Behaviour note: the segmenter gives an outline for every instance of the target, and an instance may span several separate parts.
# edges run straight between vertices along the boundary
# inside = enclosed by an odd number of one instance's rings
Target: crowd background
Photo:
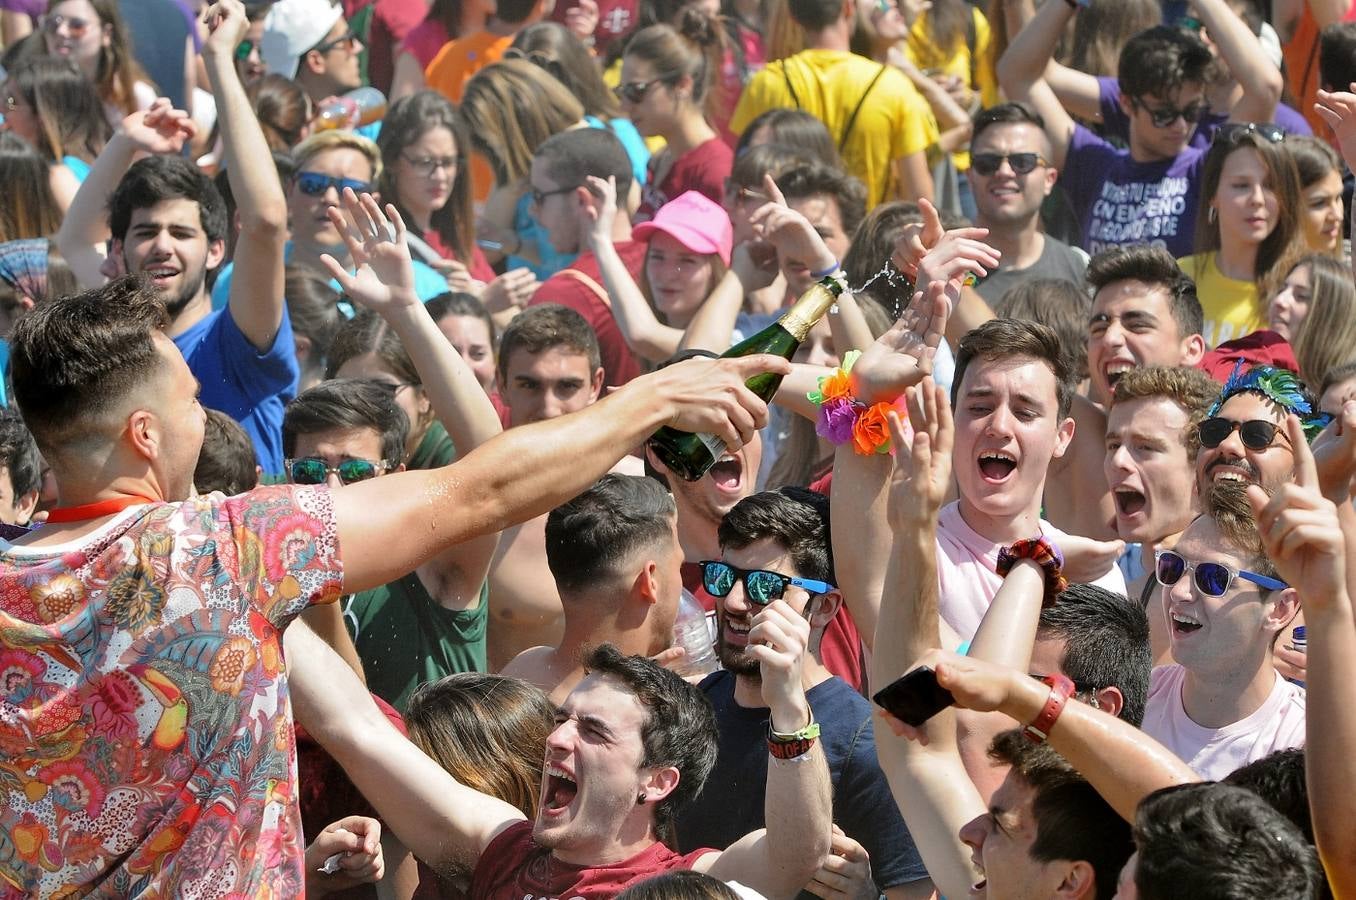
[[[0,368],[1,747],[0,872],[12,895],[632,897],[1238,897],[1356,896],[1350,671],[1356,652],[1346,557],[1356,546],[1356,293],[1351,254],[1356,124],[1356,4],[1343,0],[295,0],[0,0]],[[734,385],[754,369],[699,362],[775,323],[817,283],[843,278],[849,289],[808,331],[767,408]],[[683,481],[640,439],[667,420],[722,430],[726,449],[700,480]],[[868,700],[923,657],[950,696],[943,712],[907,726]],[[178,360],[153,395],[175,426],[110,428],[110,410],[151,383],[146,353]]]

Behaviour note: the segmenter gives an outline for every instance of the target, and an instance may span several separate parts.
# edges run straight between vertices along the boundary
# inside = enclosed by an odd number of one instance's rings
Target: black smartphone
[[[873,695],[874,702],[905,723],[915,728],[920,727],[928,720],[954,703],[954,696],[938,683],[935,671],[930,666],[921,666],[905,674]]]

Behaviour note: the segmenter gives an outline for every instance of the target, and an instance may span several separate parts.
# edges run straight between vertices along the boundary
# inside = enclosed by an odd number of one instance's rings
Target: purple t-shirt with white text
[[[1174,158],[1148,163],[1135,162],[1128,151],[1116,147],[1079,124],[1074,131],[1060,180],[1069,197],[1083,232],[1082,248],[1092,255],[1114,246],[1143,243],[1164,247],[1176,258],[1192,255],[1204,150],[1190,147]]]
[[[1129,118],[1119,104],[1120,91],[1118,79],[1113,77],[1098,77],[1099,105],[1102,121],[1101,134],[1107,138],[1128,141],[1129,127]],[[1211,111],[1203,115],[1187,146],[1208,149],[1216,130],[1230,119],[1228,111]],[[1288,105],[1278,103],[1274,115],[1274,123],[1290,134],[1312,135],[1312,128],[1300,113]]]

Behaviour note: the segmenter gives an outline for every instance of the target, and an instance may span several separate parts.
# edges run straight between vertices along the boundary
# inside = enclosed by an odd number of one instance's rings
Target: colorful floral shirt
[[[281,630],[308,604],[335,600],[341,593],[341,567],[331,498],[325,489],[278,485],[226,500],[219,493],[177,504],[138,505],[87,536],[58,547],[0,545],[0,898],[39,896],[296,897],[303,895],[302,840],[296,799],[293,730],[281,650]]]

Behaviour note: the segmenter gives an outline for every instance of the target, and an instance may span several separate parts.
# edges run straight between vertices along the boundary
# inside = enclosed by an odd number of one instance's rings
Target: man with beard
[[[764,824],[767,754],[764,746],[772,714],[763,701],[759,660],[750,650],[750,631],[757,613],[779,598],[809,623],[810,637],[801,677],[808,702],[821,731],[833,789],[833,820],[849,838],[861,843],[870,858],[876,887],[892,900],[931,896],[933,888],[876,761],[871,706],[854,688],[830,673],[818,659],[824,632],[843,602],[834,580],[828,498],[806,489],[786,487],[743,498],[724,518],[719,529],[720,557],[702,563],[705,590],[717,598],[718,655],[724,669],[707,677],[699,686],[714,705],[720,752],[705,788],[677,819],[679,848],[725,847]]]
[[[283,406],[295,393],[298,374],[293,337],[283,298],[284,245],[288,223],[286,203],[269,148],[235,69],[235,51],[249,25],[242,5],[232,0],[220,4],[224,17],[204,46],[203,57],[216,101],[225,161],[241,227],[234,258],[238,270],[226,308],[214,312],[206,283],[208,272],[222,264],[228,226],[226,206],[208,176],[178,153],[195,128],[185,114],[161,100],[149,110],[130,115],[102,152],[74,200],[56,241],[85,288],[104,283],[99,247],[112,234],[112,260],[121,271],[145,276],[170,313],[168,333],[202,385],[201,403],[235,417],[250,435],[264,473],[282,472],[281,425]],[[155,154],[131,164],[138,153]]]

